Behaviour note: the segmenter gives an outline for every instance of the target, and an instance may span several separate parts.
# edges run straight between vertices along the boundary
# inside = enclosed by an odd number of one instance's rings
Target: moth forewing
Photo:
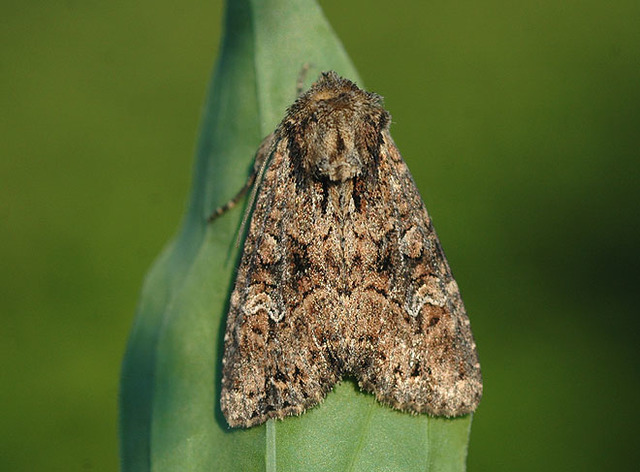
[[[416,185],[389,133],[390,114],[382,107],[380,96],[361,90],[353,83],[329,71],[296,100],[270,139],[268,149],[258,151],[259,167],[254,206],[230,303],[225,340],[221,401],[222,411],[232,427],[246,427],[300,412],[317,404],[343,376],[354,376],[364,390],[372,392],[381,401],[399,410],[455,417],[474,411],[482,395],[482,382],[476,347],[460,294]]]

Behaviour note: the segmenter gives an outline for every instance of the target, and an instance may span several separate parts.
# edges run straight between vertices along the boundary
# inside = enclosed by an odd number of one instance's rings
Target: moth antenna
[[[245,187],[244,191],[245,193],[249,186],[253,185],[247,204],[236,240],[235,247],[238,248],[250,214],[256,199],[257,192],[263,179],[265,170],[271,158],[271,152],[266,158],[262,159],[262,162],[258,170],[253,172]],[[255,158],[258,159],[259,155]]]
[[[299,97],[303,93],[304,89],[304,81],[310,68],[312,67],[312,63],[306,62],[308,63],[304,63],[298,75],[296,83],[296,96]]]

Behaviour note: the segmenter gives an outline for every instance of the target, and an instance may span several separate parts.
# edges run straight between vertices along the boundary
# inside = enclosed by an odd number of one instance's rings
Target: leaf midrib
[[[362,426],[359,440],[349,465],[347,469],[350,472],[356,470],[355,467],[356,463],[359,458],[364,447],[364,439],[367,433],[371,423],[371,419],[373,414],[373,407],[370,405],[368,409],[367,415],[365,420]]]

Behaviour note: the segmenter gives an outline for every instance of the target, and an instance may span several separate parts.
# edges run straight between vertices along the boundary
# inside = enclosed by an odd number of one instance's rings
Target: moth
[[[482,396],[482,380],[476,347],[459,290],[418,190],[390,134],[390,114],[383,108],[381,96],[365,91],[333,72],[325,72],[289,109],[275,131],[264,140],[257,153],[253,173],[247,185],[254,185],[255,201],[231,299],[226,328],[222,375],[221,409],[231,427],[248,427],[276,418],[299,414],[318,404],[343,377],[355,377],[362,390],[373,393],[379,401],[401,411],[451,417],[474,412]],[[231,203],[214,213],[213,219],[231,207]]]

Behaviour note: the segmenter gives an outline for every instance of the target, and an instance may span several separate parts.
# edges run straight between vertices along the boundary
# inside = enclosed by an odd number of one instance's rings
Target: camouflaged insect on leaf
[[[455,417],[474,411],[482,396],[482,382],[477,352],[463,303],[429,216],[411,176],[389,133],[390,116],[378,96],[364,91],[330,71],[295,101],[274,133],[265,139],[256,157],[257,195],[231,300],[225,338],[221,406],[228,423],[234,427],[247,427],[301,412],[319,403],[343,376],[354,376],[363,390],[372,392],[378,400],[399,410]]]

